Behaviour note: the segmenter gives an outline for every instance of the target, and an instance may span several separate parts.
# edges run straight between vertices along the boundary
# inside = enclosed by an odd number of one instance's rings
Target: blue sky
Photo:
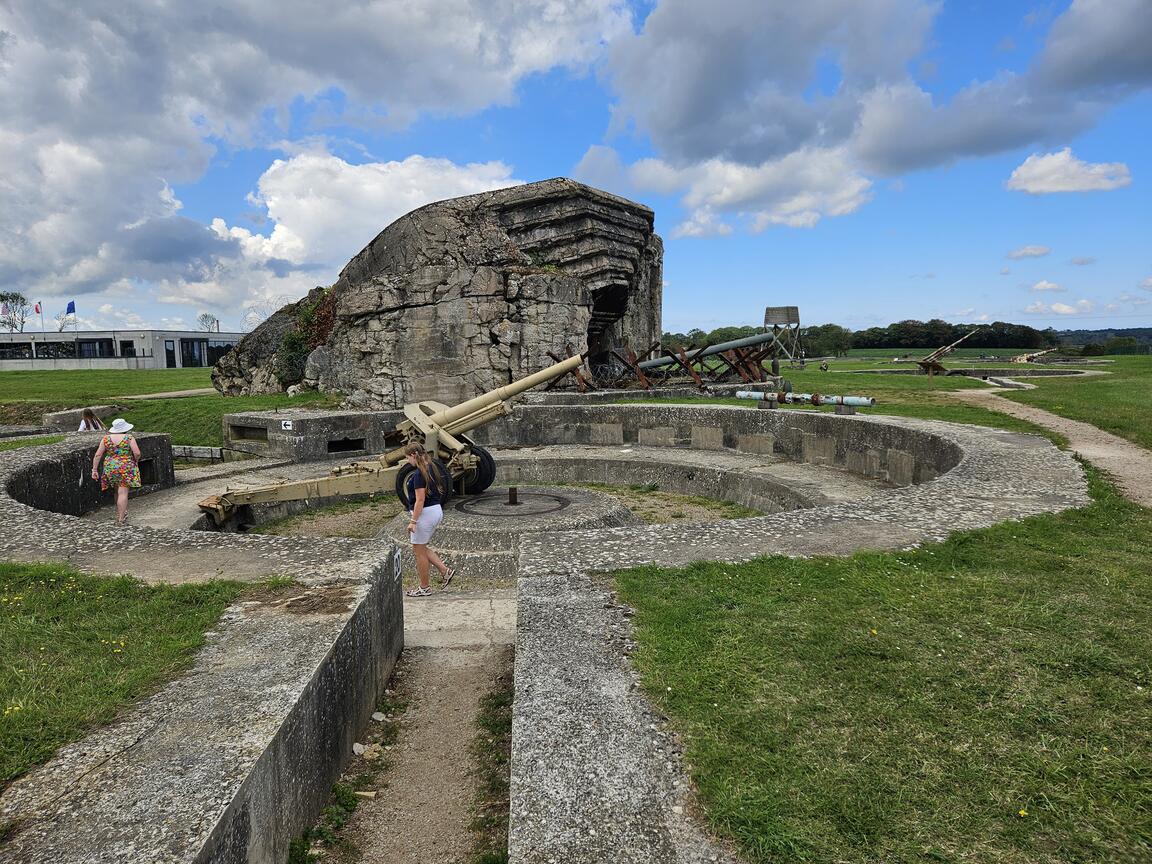
[[[551,177],[569,176],[651,205],[665,243],[664,328],[679,331],[758,321],[765,305],[798,304],[806,324],[832,322],[858,329],[902,319],[1003,320],[1061,328],[1152,327],[1152,4],[1145,0],[1078,0],[1074,2],[925,2],[921,0],[729,0],[629,3],[622,0],[380,0],[334,8],[298,0],[249,0],[224,7],[128,0],[115,5],[15,0],[0,9],[0,287],[45,302],[46,321],[75,299],[82,327],[194,326],[199,312],[215,313],[227,328],[244,328],[316,284],[330,284],[342,266],[392,220],[427,201]]]

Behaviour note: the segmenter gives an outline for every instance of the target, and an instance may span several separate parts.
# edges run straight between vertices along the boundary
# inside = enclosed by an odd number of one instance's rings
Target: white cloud
[[[371,0],[351,5],[324,6],[298,0],[250,0],[210,14],[195,4],[125,0],[111,6],[18,0],[0,4],[0,229],[0,283],[34,296],[70,296],[103,291],[126,279],[174,299],[236,304],[270,277],[249,271],[246,260],[287,250],[304,257],[310,252],[284,233],[270,241],[219,233],[181,216],[173,187],[198,180],[217,149],[271,146],[293,128],[290,107],[304,107],[318,136],[325,125],[374,125],[396,130],[426,111],[456,116],[515,101],[517,85],[527,76],[562,67],[583,72],[603,54],[605,42],[632,29],[626,0],[525,0],[517,3],[450,0],[435,4]],[[285,294],[302,291],[310,280],[295,276]],[[290,210],[290,201],[271,204]]]
[[[1089,313],[1094,309],[1094,303],[1086,299],[1080,299],[1073,305],[1058,303],[1046,304],[1041,301],[1037,301],[1025,308],[1024,312],[1031,314],[1050,314],[1066,316],[1071,315],[1081,315]]]
[[[1047,194],[1063,192],[1107,191],[1131,185],[1131,177],[1127,165],[1120,163],[1086,163],[1073,156],[1070,147],[1058,152],[1044,155],[1032,154],[1014,170],[1006,184],[1006,188],[1033,194]]]
[[[844,150],[800,150],[783,158],[751,167],[718,159],[679,168],[660,159],[643,159],[626,167],[612,148],[597,146],[589,149],[573,173],[586,182],[601,182],[621,194],[651,193],[681,195],[681,201],[689,211],[689,218],[675,229],[674,236],[700,236],[729,233],[732,229],[722,218],[739,219],[754,233],[775,225],[810,229],[823,218],[853,213],[870,198],[871,181],[856,172]]]
[[[1096,263],[1097,259],[1091,256],[1084,256],[1082,257],[1075,257],[1069,260],[1069,263],[1074,266],[1087,266]]]
[[[273,226],[267,237],[215,218],[210,229],[219,240],[235,243],[239,253],[231,261],[220,260],[208,276],[196,282],[161,280],[157,296],[161,302],[186,304],[195,302],[217,308],[251,308],[269,301],[296,299],[317,283],[331,283],[341,267],[391,222],[412,210],[431,202],[519,184],[506,165],[499,162],[458,165],[450,161],[415,155],[399,162],[352,164],[328,153],[309,151],[273,163],[260,178],[250,203],[263,209],[267,222]]]
[[[999,272],[999,274],[1003,276],[1005,275],[1009,275],[1011,272],[1010,268],[1004,267]]]
[[[1141,281],[1139,287],[1144,290],[1148,291],[1152,291],[1152,277],[1147,277]]]
[[[1149,298],[1131,295],[1125,292],[1120,295],[1117,299],[1122,303],[1127,303],[1135,307],[1145,306],[1151,302]]]
[[[1041,280],[1030,286],[1030,291],[1035,292],[1064,292],[1068,289],[1058,284],[1047,280]]]
[[[1032,257],[1040,257],[1045,256],[1051,252],[1049,247],[1038,245],[1029,245],[1012,250],[1007,255],[1008,258],[1015,259],[1020,259]]]

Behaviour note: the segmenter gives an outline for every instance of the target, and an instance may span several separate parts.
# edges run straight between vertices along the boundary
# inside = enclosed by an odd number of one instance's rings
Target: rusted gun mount
[[[978,328],[969,332],[954,342],[950,344],[937,349],[916,362],[924,373],[930,375],[947,373],[947,369],[939,362],[941,358],[954,351],[962,342],[980,330]]]
[[[492,455],[464,434],[511,412],[510,400],[524,392],[548,381],[578,370],[584,358],[578,354],[512,383],[453,406],[431,401],[408,404],[404,408],[405,419],[385,436],[386,451],[378,457],[337,467],[327,477],[234,490],[204,499],[198,506],[213,519],[216,526],[224,525],[238,506],[356,494],[369,494],[393,489],[407,507],[406,481],[413,467],[406,463],[404,448],[417,441],[432,455],[444,489],[452,489],[465,494],[475,494],[489,487],[495,479],[496,468]]]

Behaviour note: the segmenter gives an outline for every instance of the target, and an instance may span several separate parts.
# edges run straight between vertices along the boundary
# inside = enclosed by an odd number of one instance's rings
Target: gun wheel
[[[477,494],[489,488],[495,480],[496,472],[496,467],[494,459],[489,451],[482,447],[473,444],[471,451],[479,460],[476,466],[459,477],[456,482],[456,491],[461,494]]]

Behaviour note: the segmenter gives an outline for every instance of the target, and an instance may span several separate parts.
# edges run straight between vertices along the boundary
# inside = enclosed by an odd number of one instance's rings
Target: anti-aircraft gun
[[[198,505],[219,526],[224,525],[238,506],[341,495],[377,493],[392,488],[407,507],[406,481],[413,468],[405,461],[404,448],[412,442],[420,442],[432,457],[443,489],[454,489],[466,494],[475,494],[487,489],[495,479],[496,465],[490,452],[470,440],[464,433],[511,413],[510,399],[534,387],[575,370],[583,363],[583,357],[576,355],[514,382],[451,407],[432,400],[404,405],[405,418],[385,438],[386,451],[376,458],[335,467],[327,477],[233,490],[204,499]]]

